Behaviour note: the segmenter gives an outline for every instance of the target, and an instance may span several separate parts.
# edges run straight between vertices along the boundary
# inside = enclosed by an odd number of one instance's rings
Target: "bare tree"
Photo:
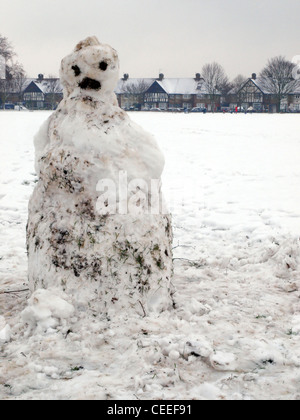
[[[243,86],[246,83],[247,79],[246,77],[240,74],[234,78],[231,84],[232,84],[232,89],[234,89],[234,92],[237,93]]]
[[[20,63],[16,62],[12,62],[6,65],[6,78],[1,80],[0,81],[0,97],[2,104],[4,110],[5,104],[8,99],[13,95],[17,95],[18,102],[22,102],[22,95],[24,88],[26,80],[26,75],[23,67]]]
[[[248,79],[244,76],[240,74],[239,75],[235,77],[231,83],[232,87],[232,93],[235,97],[238,105],[239,107],[243,103],[244,95],[243,91],[241,90],[242,88],[246,83]]]
[[[229,83],[228,78],[222,66],[215,62],[213,63],[204,65],[202,71],[202,77],[204,78],[211,102],[212,110],[214,110],[220,94],[224,94],[228,92],[229,88]]]
[[[18,101],[22,103],[22,97],[23,93],[26,83],[26,74],[24,69],[22,65],[18,62],[14,63],[13,64],[10,73],[12,78],[11,83],[13,90],[16,94],[18,97]]]
[[[129,101],[133,104],[134,102],[140,105],[142,105],[144,101],[144,94],[150,86],[152,84],[143,79],[141,79],[134,82],[130,82],[130,81],[124,83],[122,90],[123,93],[131,96],[131,101]]]
[[[54,110],[57,106],[59,102],[58,97],[58,95],[62,93],[62,87],[58,78],[52,75],[49,75],[49,79],[47,81],[47,94],[49,101],[51,109]]]
[[[0,80],[3,79],[5,79],[6,67],[6,62],[5,58],[1,55],[0,56]]]
[[[11,44],[6,37],[3,37],[0,33],[0,55],[4,58],[5,62],[5,79],[0,79],[0,98],[4,109],[5,107],[5,103],[12,93],[14,93],[18,95],[20,102],[22,98],[22,93],[25,81],[25,72],[23,66],[18,62],[14,60],[16,55],[13,49]]]
[[[6,80],[8,79],[2,79],[4,80],[0,80],[0,101],[2,105],[2,108],[5,109],[5,104],[10,95],[11,89],[10,87],[11,85],[10,81]]]
[[[279,56],[269,60],[266,66],[262,71],[260,75],[261,79],[261,83],[263,87],[268,93],[273,95],[276,100],[277,112],[280,112],[281,105],[281,101],[296,90],[299,85],[299,80],[295,80],[293,76],[294,72],[295,64],[287,60],[283,56]]]
[[[129,82],[124,85],[123,90],[124,93],[139,94],[141,94],[145,92],[149,87],[151,83],[147,83],[144,79],[140,79],[135,82]]]
[[[15,55],[11,44],[6,37],[3,37],[0,33],[0,55],[2,55],[5,59],[7,61],[11,60]]]

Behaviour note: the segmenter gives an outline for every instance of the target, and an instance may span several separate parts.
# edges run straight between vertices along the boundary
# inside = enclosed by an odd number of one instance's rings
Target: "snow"
[[[3,344],[10,341],[11,335],[11,329],[9,325],[5,323],[5,321],[4,317],[0,316],[0,344]]]
[[[25,239],[28,200],[35,185],[33,136],[50,114],[46,112],[0,112],[0,399],[211,399],[215,400],[282,399],[300,399],[300,245],[299,241],[300,227],[300,144],[298,115],[239,115],[136,113],[130,117],[155,136],[166,157],[166,165],[163,177],[163,190],[173,214],[175,271],[174,277],[176,309],[144,318],[142,314],[128,317],[123,313],[111,320],[97,317],[86,317],[84,313],[74,311],[68,296],[62,297],[56,290],[38,291],[36,297],[23,290],[27,288],[27,262]]]
[[[123,79],[119,79],[115,92],[117,94],[123,94],[131,90],[139,92],[141,86],[144,87],[149,87],[157,80],[154,78],[130,78],[126,79],[122,78]]]
[[[62,294],[60,290],[56,291],[52,290],[39,289],[33,293],[28,302],[28,306],[21,314],[22,320],[32,328],[38,327],[42,331],[57,327],[60,323],[59,320],[68,319],[74,314],[75,310],[73,306],[65,300],[61,298]],[[66,300],[69,297],[65,296]]]
[[[149,87],[156,82],[163,90],[169,94],[208,94],[207,87],[204,79],[197,80],[194,78],[164,78],[161,80],[148,78],[144,79],[130,78],[126,80],[123,79],[119,80],[117,87],[115,92],[120,94],[125,93],[129,89],[135,88],[138,93],[140,85]]]
[[[197,80],[194,78],[165,78],[162,80],[156,82],[169,94],[208,94],[208,89],[204,79]]]

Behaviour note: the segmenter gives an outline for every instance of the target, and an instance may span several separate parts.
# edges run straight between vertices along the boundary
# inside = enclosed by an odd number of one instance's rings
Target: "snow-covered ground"
[[[64,301],[41,294],[22,315],[28,301],[25,238],[28,200],[35,184],[33,136],[49,113],[43,112],[0,112],[0,399],[292,399],[300,399],[300,138],[299,131],[300,115],[224,115],[137,113],[131,114],[132,119],[154,134],[165,154],[164,193],[173,213],[176,301],[177,305],[173,312],[150,318],[128,318],[124,313],[111,320],[74,314]],[[48,319],[54,320],[52,328],[43,329],[43,322]]]

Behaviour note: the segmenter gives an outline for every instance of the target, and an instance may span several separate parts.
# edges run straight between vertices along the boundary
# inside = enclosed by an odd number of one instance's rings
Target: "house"
[[[32,80],[25,89],[23,93],[23,101],[25,105],[28,109],[46,109],[51,110],[56,109],[63,97],[63,88],[60,83],[59,79],[53,78],[44,79],[43,75],[40,74],[37,79]]]
[[[267,112],[274,113],[277,111],[278,103],[278,97],[271,92],[266,86],[262,78],[257,77],[255,73],[237,90],[233,89],[228,93],[228,100],[231,110],[236,107],[240,107],[245,110],[252,108],[257,112]],[[280,107],[282,112],[296,111],[300,111],[300,87],[295,91],[285,96],[281,101]]]
[[[240,88],[236,89],[232,89],[228,94],[228,100],[230,108],[235,109],[233,108],[240,107],[246,110],[250,108],[250,107],[259,112],[266,111],[266,110],[271,111],[270,103],[270,99],[269,97],[270,93],[266,91],[261,82],[261,79],[257,78],[256,74],[254,72],[251,78],[248,79]]]
[[[291,110],[298,112],[300,112],[300,87],[293,93],[295,94],[291,95],[292,98],[290,106]]]
[[[128,75],[124,75],[123,79],[119,83],[116,92],[118,98],[119,104],[122,108],[129,109],[130,107],[148,109],[158,108],[162,110],[191,109],[195,107],[207,108],[209,110],[214,110],[220,107],[221,93],[215,92],[213,98],[209,91],[204,80],[198,72],[195,78],[165,78],[163,74],[160,74],[158,79],[130,79]]]
[[[281,111],[286,112],[300,112],[300,86],[297,88],[296,88],[294,92],[290,94],[285,98],[281,101]]]

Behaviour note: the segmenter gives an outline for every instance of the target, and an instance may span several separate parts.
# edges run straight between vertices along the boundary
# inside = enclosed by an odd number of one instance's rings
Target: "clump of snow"
[[[0,316],[0,344],[2,344],[10,341],[11,337],[11,327],[7,324],[6,323],[4,317]]]
[[[61,297],[68,298],[60,291],[37,289],[32,295],[28,301],[28,307],[23,311],[21,315],[24,322],[29,325],[31,329],[37,328],[42,331],[57,327],[62,320],[69,319],[74,313],[74,307],[68,302]]]
[[[235,358],[234,354],[230,353],[226,353],[219,351],[214,352],[210,357],[210,362],[213,368],[217,370],[221,370],[228,371],[235,370]]]
[[[300,335],[300,313],[299,315],[295,315],[292,319],[292,326],[291,331],[290,329],[291,334]]]

